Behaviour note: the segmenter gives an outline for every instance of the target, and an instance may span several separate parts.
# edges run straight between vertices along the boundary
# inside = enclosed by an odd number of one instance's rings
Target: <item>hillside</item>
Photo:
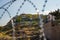
[[[21,14],[21,15],[13,17],[12,20],[13,18],[15,29],[15,37],[20,37],[24,38],[24,36],[29,37],[37,37],[40,38],[38,36],[40,35],[40,31],[38,30],[40,30],[39,23],[39,18],[38,14],[33,14],[35,15],[29,14]],[[7,23],[8,24],[4,26],[0,32],[6,33],[5,34],[5,35],[9,35],[11,38],[13,33],[11,22],[11,20]],[[36,38],[36,40],[37,40],[37,39]]]

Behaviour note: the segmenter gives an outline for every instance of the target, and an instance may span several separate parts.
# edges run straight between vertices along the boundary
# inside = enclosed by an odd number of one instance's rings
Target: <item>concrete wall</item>
[[[44,26],[44,29],[46,37],[51,40],[60,40],[60,25],[59,24],[57,25],[52,26],[52,23],[50,21],[48,24],[47,22]]]

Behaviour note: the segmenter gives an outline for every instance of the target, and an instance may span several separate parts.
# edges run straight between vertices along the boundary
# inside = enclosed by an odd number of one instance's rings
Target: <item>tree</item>
[[[55,19],[60,19],[60,12],[59,11],[60,9],[56,10],[53,12],[48,13],[51,14],[55,16],[57,18]]]

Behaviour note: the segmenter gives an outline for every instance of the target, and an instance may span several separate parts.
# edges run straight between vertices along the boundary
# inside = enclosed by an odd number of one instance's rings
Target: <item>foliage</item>
[[[57,19],[55,20],[60,19],[60,11],[59,13],[60,9],[56,10],[54,12],[50,12],[50,14],[54,15],[56,18]]]
[[[18,30],[26,30],[23,28],[27,28],[27,31],[31,32],[30,31],[31,31],[35,33],[39,32],[40,27],[39,26],[39,16],[37,14],[31,15],[33,14],[21,14],[21,15],[13,17],[12,19],[14,20],[15,26],[14,24],[15,28],[15,31],[18,32]],[[2,32],[4,32],[8,31],[10,34],[11,32],[7,30],[10,30],[12,29],[12,25],[10,20],[7,24],[7,25],[4,26]],[[6,34],[7,34],[8,33],[6,33]],[[31,33],[31,34],[32,34],[33,33]]]

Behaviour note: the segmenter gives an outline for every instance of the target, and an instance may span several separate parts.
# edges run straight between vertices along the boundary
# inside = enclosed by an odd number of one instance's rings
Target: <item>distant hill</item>
[[[39,18],[38,14],[32,14],[34,15],[30,14],[21,14],[21,15],[13,17],[12,20],[13,18],[15,28],[16,30],[20,28],[21,29],[27,27],[25,28],[31,27],[35,27],[37,31],[38,30],[40,29],[39,24]],[[1,32],[6,32],[4,31],[12,30],[12,27],[11,20],[2,28]]]

